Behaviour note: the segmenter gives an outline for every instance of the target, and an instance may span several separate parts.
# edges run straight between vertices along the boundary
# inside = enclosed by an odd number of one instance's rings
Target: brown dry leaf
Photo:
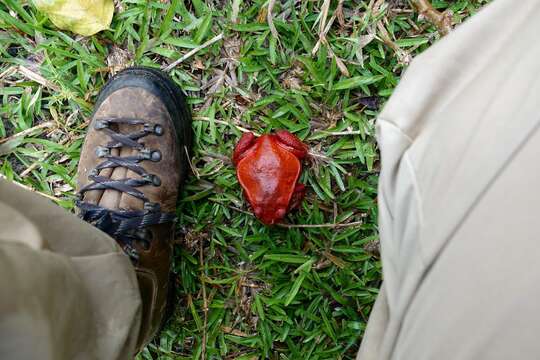
[[[369,242],[364,245],[363,249],[368,253],[376,257],[380,257],[380,242],[378,239]]]
[[[337,65],[340,71],[344,76],[349,77],[350,75],[346,66],[342,60],[334,53],[334,55],[333,53]]]
[[[242,40],[237,36],[233,36],[225,39],[222,49],[222,57],[237,62],[239,61],[242,44]]]
[[[112,75],[132,65],[133,59],[133,55],[132,53],[117,46],[113,45],[111,48],[106,60],[110,71]]]
[[[453,14],[451,10],[446,11],[442,13],[435,9],[431,3],[427,0],[411,0],[412,3],[421,15],[434,25],[435,25],[439,33],[443,36],[448,34],[452,29],[453,18]]]
[[[370,43],[376,38],[375,33],[373,29],[369,28],[368,29],[368,34],[366,35],[361,35],[359,38],[359,45],[356,51],[355,55],[357,59],[360,63],[362,67],[364,66],[363,49],[366,46]]]
[[[226,326],[222,326],[221,329],[224,333],[230,334],[241,337],[249,337],[252,336],[248,334],[239,330]]]
[[[324,251],[323,254],[327,259],[333,263],[333,264],[342,269],[346,267],[349,264],[340,258],[332,254],[328,251]]]
[[[257,17],[257,22],[263,24],[261,23],[265,23],[267,20],[267,9],[266,7],[262,7],[259,12],[259,13]]]
[[[98,32],[109,28],[112,18],[114,10],[114,5],[112,0],[33,0],[36,8],[47,15],[56,27],[64,30],[68,30],[84,36],[91,36]]]
[[[200,70],[204,70],[206,68],[203,62],[199,59],[195,59],[191,64],[192,68]]]
[[[61,184],[56,187],[54,187],[54,195],[56,196],[60,196],[64,194],[73,190],[73,187],[68,184]]]
[[[285,88],[298,90],[302,89],[302,81],[299,79],[295,77],[285,77],[282,82],[282,84]]]

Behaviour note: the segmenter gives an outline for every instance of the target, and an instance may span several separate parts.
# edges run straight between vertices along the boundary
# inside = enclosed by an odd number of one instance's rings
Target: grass
[[[175,314],[161,335],[138,355],[138,359],[354,359],[381,281],[381,266],[377,253],[377,181],[379,161],[374,135],[374,118],[397,84],[409,60],[439,39],[436,30],[417,15],[406,1],[316,0],[279,0],[272,9],[273,28],[267,21],[268,0],[203,1],[199,0],[132,0],[118,2],[111,29],[86,39],[57,29],[27,1],[5,0],[0,5],[0,173],[51,198],[61,206],[72,210],[80,149],[96,95],[113,71],[132,64],[160,67],[169,64],[221,33],[224,37],[202,48],[170,70],[170,75],[188,93],[194,116],[195,147],[192,162],[195,174],[189,179],[178,207],[179,223],[174,268],[178,284]],[[300,210],[289,215],[285,227],[264,227],[250,214],[241,194],[229,157],[244,128],[262,134],[280,128],[289,129],[310,145],[312,155],[301,179],[310,189]],[[457,24],[475,12],[488,0],[433,1],[436,9],[452,9]],[[338,228],[331,224],[350,224]]]

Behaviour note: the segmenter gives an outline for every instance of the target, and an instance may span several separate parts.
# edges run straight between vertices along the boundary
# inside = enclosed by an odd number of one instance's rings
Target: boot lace
[[[149,201],[147,197],[137,188],[145,185],[161,186],[161,180],[157,175],[148,173],[139,163],[145,160],[159,162],[162,156],[159,150],[146,149],[138,140],[150,134],[161,136],[164,129],[158,124],[151,124],[139,119],[122,117],[116,118],[103,118],[94,120],[94,129],[104,132],[112,140],[104,146],[98,146],[95,150],[98,157],[104,160],[90,171],[88,178],[90,182],[79,190],[76,206],[80,209],[79,216],[86,221],[113,237],[134,262],[138,262],[139,256],[133,242],[141,243],[144,249],[149,249],[151,237],[148,227],[154,225],[173,222],[176,218],[174,213],[161,213],[160,205]],[[84,194],[89,190],[114,190],[128,194],[143,201],[143,210],[113,210],[83,201]],[[134,178],[112,179],[98,174],[102,169],[124,167],[138,174],[140,178]],[[112,124],[142,125],[144,129],[126,134],[119,133],[110,128]],[[135,155],[125,156],[112,156],[112,149],[127,147],[138,150]]]

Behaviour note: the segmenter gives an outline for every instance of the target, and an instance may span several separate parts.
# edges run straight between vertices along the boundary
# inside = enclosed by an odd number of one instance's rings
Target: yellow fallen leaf
[[[113,0],[34,0],[35,7],[44,13],[48,16],[55,26],[64,30],[68,30],[81,35],[88,36],[92,35],[102,30],[108,29],[111,22],[114,10]]]

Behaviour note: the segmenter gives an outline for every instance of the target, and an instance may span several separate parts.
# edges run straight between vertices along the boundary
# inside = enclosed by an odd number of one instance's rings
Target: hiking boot
[[[136,271],[143,305],[142,323],[138,343],[138,351],[154,337],[166,319],[168,298],[173,294],[170,272],[174,231],[175,210],[179,189],[187,173],[187,159],[191,144],[191,117],[181,90],[165,75],[159,71],[147,68],[129,68],[116,75],[100,92],[82,150],[78,170],[78,199],[79,216],[111,236],[131,259]]]

